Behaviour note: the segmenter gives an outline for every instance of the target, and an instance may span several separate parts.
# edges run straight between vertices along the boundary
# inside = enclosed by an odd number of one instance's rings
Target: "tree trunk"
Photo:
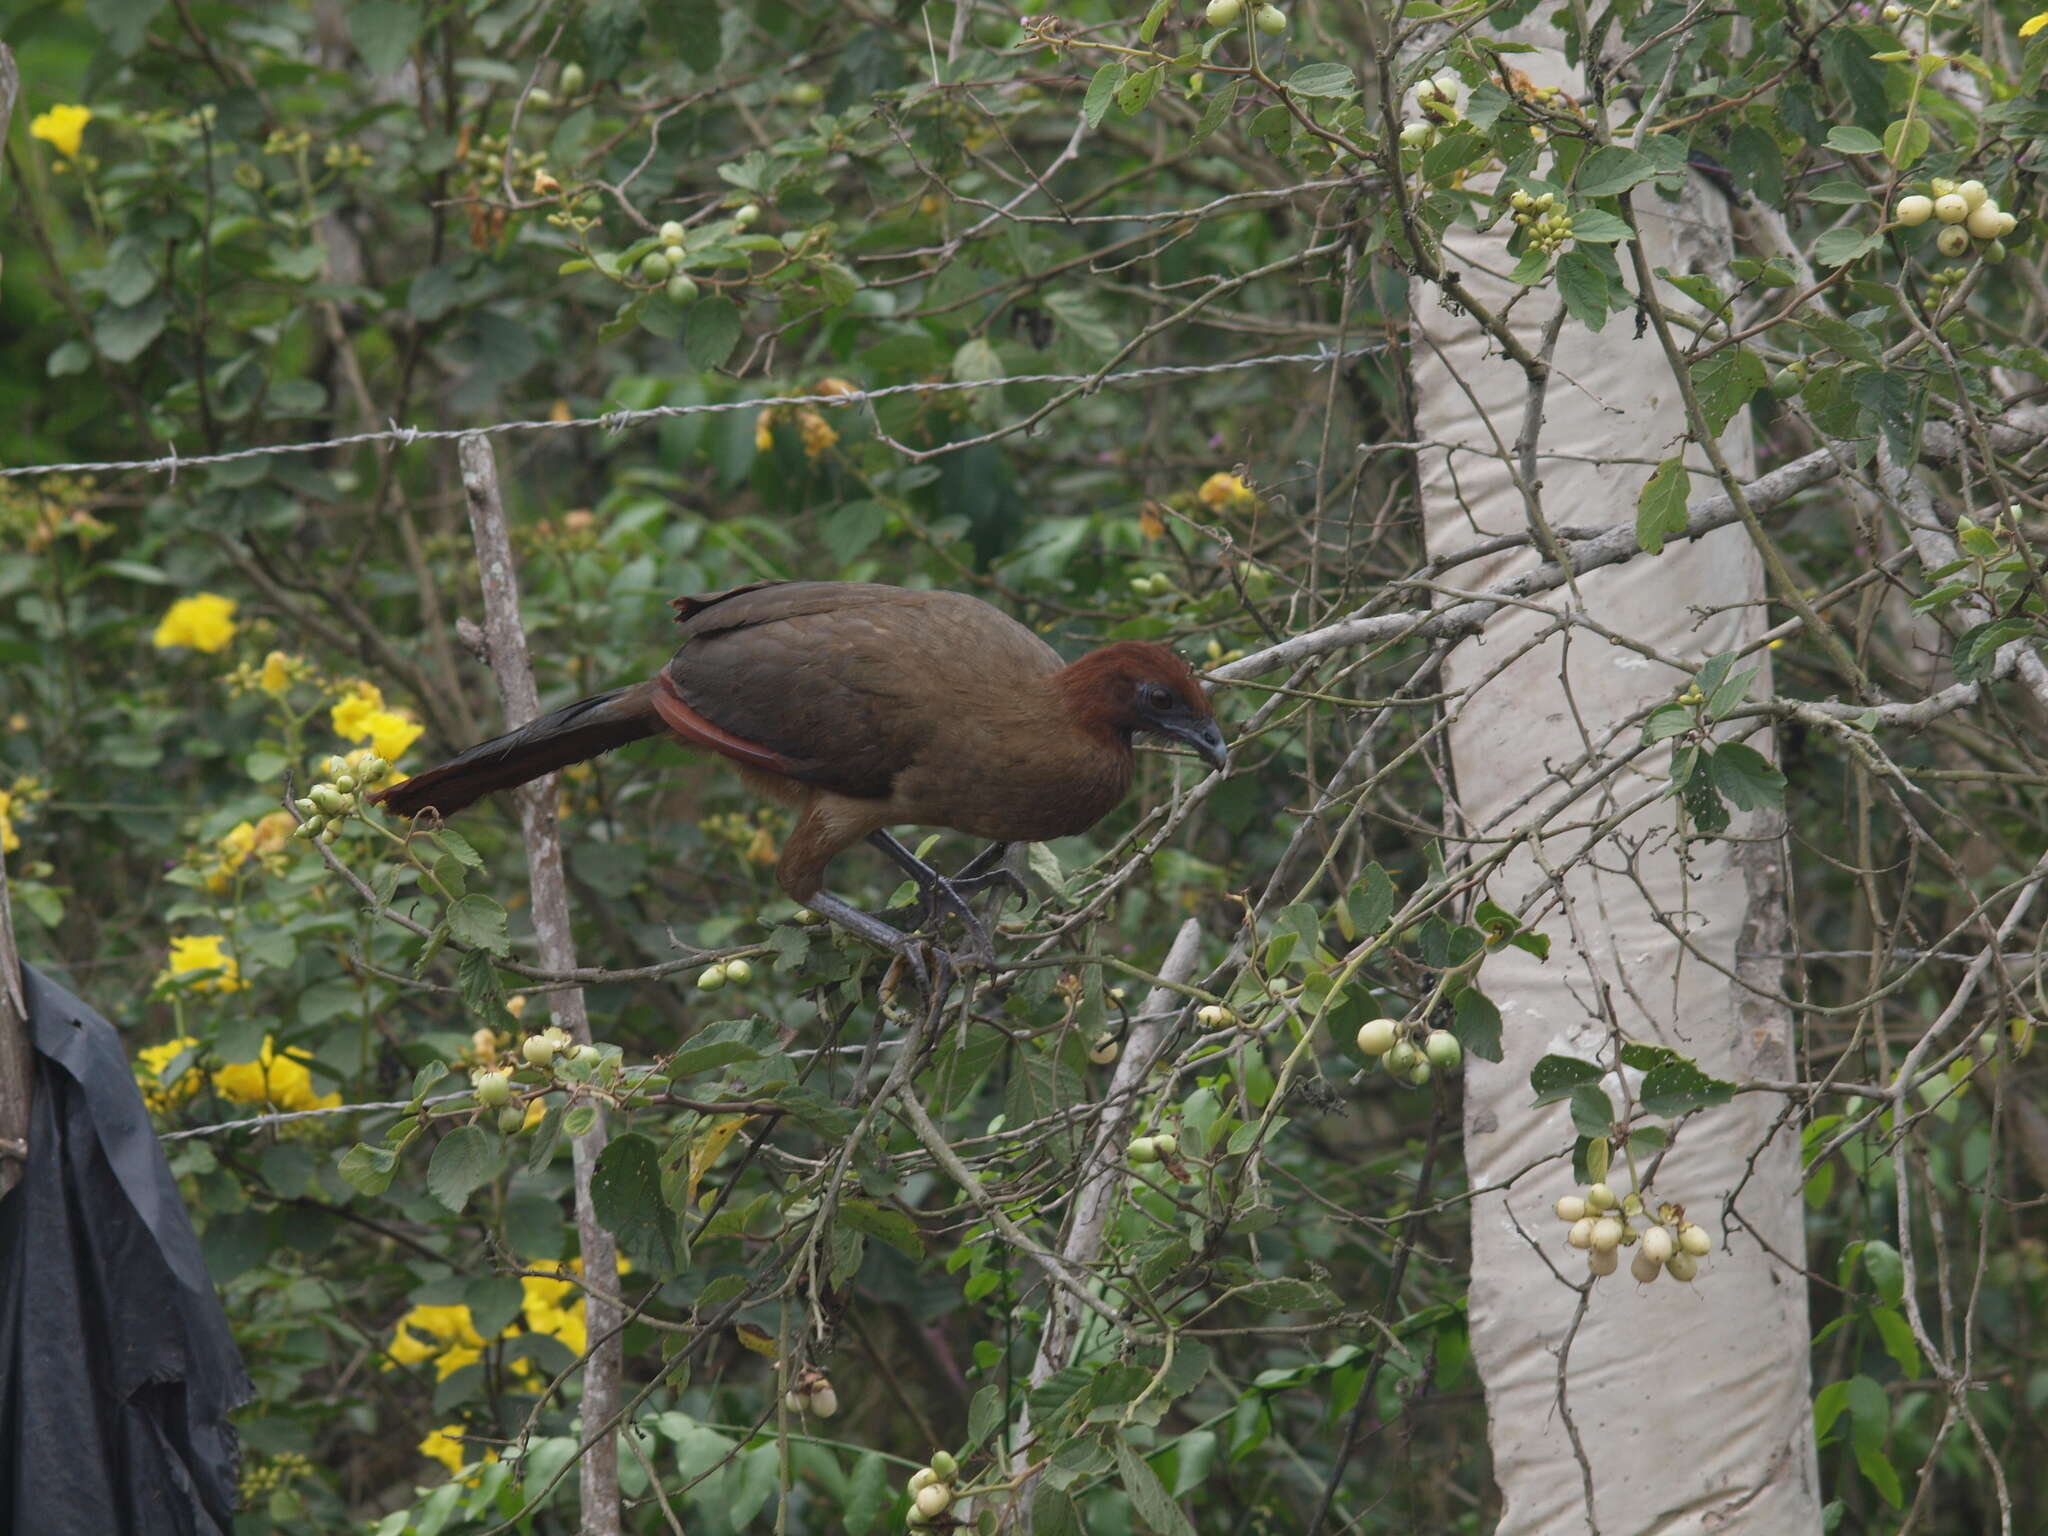
[[[1472,1344],[1486,1389],[1495,1473],[1505,1501],[1499,1532],[1817,1531],[1818,1478],[1811,1430],[1798,1125],[1778,1126],[1779,1101],[1749,1094],[1685,1122],[1648,1195],[1684,1204],[1716,1242],[1695,1283],[1637,1284],[1627,1270],[1596,1282],[1580,1316],[1585,1257],[1566,1246],[1552,1205],[1577,1187],[1566,1158],[1520,1172],[1573,1143],[1568,1105],[1532,1107],[1531,1066],[1552,1051],[1613,1065],[1620,1036],[1673,1046],[1722,1079],[1793,1076],[1789,1016],[1742,983],[1777,992],[1786,866],[1777,817],[1738,817],[1725,839],[1680,841],[1675,801],[1658,799],[1611,827],[1604,820],[1662,787],[1668,751],[1596,781],[1599,771],[1640,739],[1634,720],[1686,687],[1687,674],[1554,617],[1575,612],[1689,667],[1752,639],[1764,626],[1762,563],[1740,526],[1590,575],[1543,598],[1541,611],[1507,608],[1448,660],[1447,685],[1461,694],[1448,739],[1458,801],[1452,824],[1485,839],[1528,835],[1487,893],[1514,911],[1531,899],[1553,946],[1547,963],[1510,947],[1488,959],[1479,979],[1505,1018],[1505,1061],[1467,1068],[1464,1135],[1473,1203]],[[1685,405],[1654,331],[1635,337],[1624,314],[1595,334],[1564,318],[1539,422],[1524,370],[1432,287],[1417,283],[1415,370],[1425,514],[1433,554],[1531,528],[1530,505],[1509,471],[1524,424],[1535,438],[1539,508],[1551,528],[1631,522],[1638,490],[1685,435]],[[1703,182],[1675,206],[1644,186],[1635,200],[1652,266],[1718,273],[1728,258],[1727,209]],[[1489,235],[1453,230],[1445,258],[1495,312],[1513,294],[1501,228]],[[1539,354],[1560,299],[1548,285],[1526,294],[1511,312],[1516,335]],[[1540,547],[1457,567],[1450,582],[1472,591],[1543,559]],[[1584,89],[1556,50],[1515,58],[1537,83]],[[1738,476],[1752,472],[1745,420],[1722,446]],[[1610,1182],[1626,1195],[1631,1169],[1618,1155]],[[1695,499],[1716,487],[1696,475]]]

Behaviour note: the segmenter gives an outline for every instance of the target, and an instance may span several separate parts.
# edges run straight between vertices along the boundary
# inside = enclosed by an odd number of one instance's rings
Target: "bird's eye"
[[[1147,705],[1154,710],[1163,711],[1170,709],[1176,701],[1171,691],[1159,684],[1146,685],[1143,696]]]

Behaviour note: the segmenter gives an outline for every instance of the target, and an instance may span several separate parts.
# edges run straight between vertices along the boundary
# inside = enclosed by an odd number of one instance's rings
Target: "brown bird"
[[[1134,774],[1133,734],[1148,731],[1184,742],[1219,772],[1227,766],[1226,744],[1192,670],[1165,646],[1127,641],[1100,647],[1070,664],[1033,632],[980,600],[957,593],[838,582],[766,582],[672,602],[685,643],[653,679],[569,704],[379,793],[374,799],[408,817],[434,807],[445,818],[489,794],[662,732],[732,760],[749,787],[797,807],[799,817],[777,863],[777,882],[788,895],[869,940],[914,959],[906,934],[821,890],[825,868],[837,854],[865,838],[906,869],[921,887],[928,917],[943,907],[961,917],[981,958],[991,959],[987,936],[964,898],[986,884],[1017,884],[1008,871],[985,872],[1010,844],[1083,833],[1125,797]],[[898,824],[944,826],[996,844],[952,881],[932,870],[885,830]]]

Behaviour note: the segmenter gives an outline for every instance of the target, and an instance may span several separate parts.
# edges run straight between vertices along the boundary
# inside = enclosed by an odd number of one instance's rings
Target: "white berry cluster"
[[[1253,8],[1253,22],[1260,32],[1273,36],[1282,35],[1287,29],[1288,23],[1284,11],[1278,6],[1262,0],[1255,0]],[[1205,10],[1205,18],[1211,26],[1222,28],[1234,27],[1242,17],[1244,9],[1243,0],[1209,0]]]
[[[1149,1136],[1136,1137],[1129,1144],[1127,1153],[1130,1164],[1140,1166],[1160,1162],[1176,1157],[1178,1153],[1178,1137],[1168,1131]]]
[[[795,1386],[785,1393],[785,1405],[792,1413],[808,1413],[820,1418],[830,1418],[836,1415],[839,1405],[834,1386],[823,1373],[808,1369],[800,1377]]]
[[[1981,259],[1995,264],[2006,257],[2003,237],[2015,230],[2017,217],[2000,209],[1983,182],[1975,179],[1958,182],[1945,178],[1933,178],[1927,194],[1910,194],[1900,198],[1893,209],[1897,223],[1910,228],[1938,220],[1937,248],[1944,257],[1961,257],[1974,243]]]
[[[751,964],[742,957],[713,964],[701,972],[695,982],[699,990],[709,992],[719,990],[729,983],[737,986],[746,984],[753,974]]]
[[[1533,196],[1525,191],[1517,190],[1510,197],[1513,221],[1525,231],[1530,245],[1545,252],[1554,252],[1572,237],[1573,224],[1570,213],[1555,211],[1556,195],[1548,192]]]
[[[1555,1206],[1556,1218],[1568,1224],[1567,1244],[1587,1252],[1589,1272],[1596,1277],[1616,1273],[1622,1247],[1636,1247],[1629,1271],[1638,1282],[1649,1284],[1665,1273],[1680,1282],[1692,1282],[1699,1272],[1699,1260],[1711,1250],[1711,1238],[1703,1227],[1683,1219],[1683,1207],[1662,1205],[1652,1220],[1636,1193],[1620,1200],[1605,1182],[1595,1182],[1582,1193],[1560,1197]]]
[[[912,1528],[931,1526],[948,1512],[955,1498],[952,1484],[959,1472],[958,1461],[947,1451],[934,1452],[931,1462],[913,1473],[906,1487],[912,1503],[905,1523]]]
[[[1436,1071],[1453,1071],[1462,1063],[1462,1045],[1449,1030],[1425,1029],[1419,1024],[1409,1024],[1389,1018],[1378,1018],[1361,1026],[1355,1039],[1360,1053],[1378,1060],[1383,1069],[1400,1081],[1416,1087],[1427,1085]]]
[[[390,771],[388,762],[373,755],[358,761],[352,768],[343,758],[329,757],[323,766],[332,778],[311,786],[306,796],[296,799],[293,805],[303,819],[292,835],[301,839],[319,838],[328,843],[335,841],[346,818],[362,808],[361,790],[373,785]]]
[[[1405,119],[1399,137],[1400,144],[1407,149],[1426,150],[1438,142],[1441,126],[1455,125],[1461,119],[1460,102],[1464,87],[1462,79],[1453,72],[1446,70],[1418,82],[1412,89],[1411,98],[1415,114]]]

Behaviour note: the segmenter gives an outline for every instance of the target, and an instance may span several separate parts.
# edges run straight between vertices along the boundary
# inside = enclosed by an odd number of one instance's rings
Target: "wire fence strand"
[[[178,471],[272,456],[315,454],[339,449],[386,444],[402,446],[468,437],[595,429],[614,433],[653,421],[730,412],[808,406],[841,407],[866,404],[897,396],[967,393],[1018,385],[1119,385],[1161,378],[1207,376],[1279,366],[1319,366],[1390,351],[1389,342],[1355,347],[1258,356],[1200,365],[1157,365],[1100,374],[1028,374],[986,379],[922,381],[832,393],[758,397],[621,410],[583,417],[527,419],[456,428],[391,427],[308,442],[274,444],[186,457],[175,451],[154,458],[118,461],[88,461],[0,467],[0,479],[55,475],[136,471],[176,475]]]

